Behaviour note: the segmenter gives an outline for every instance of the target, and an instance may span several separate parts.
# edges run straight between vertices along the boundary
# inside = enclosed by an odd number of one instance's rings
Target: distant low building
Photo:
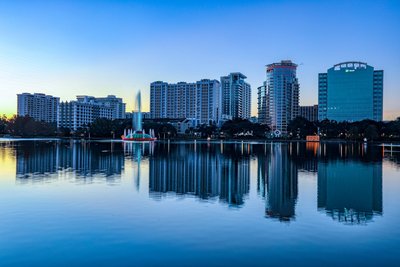
[[[17,95],[17,116],[28,116],[38,121],[43,121],[49,123],[53,123],[57,122],[58,113],[58,109],[60,100],[59,97],[54,97],[50,95],[47,95],[39,93],[29,94],[31,93],[23,93]]]
[[[318,105],[315,105],[311,106],[300,106],[299,109],[299,116],[300,116],[307,119],[309,121],[314,122],[318,121]]]
[[[144,119],[151,119],[151,115],[150,112],[141,112],[143,120]],[[134,112],[126,112],[125,115],[125,119],[132,119],[134,114],[136,113]]]
[[[249,121],[252,123],[258,123],[258,118],[255,116],[253,116],[249,118]]]
[[[187,118],[180,121],[171,124],[177,129],[177,133],[180,134],[185,134],[187,130],[188,130],[191,128],[195,128],[199,125],[199,121],[197,119],[193,118]]]

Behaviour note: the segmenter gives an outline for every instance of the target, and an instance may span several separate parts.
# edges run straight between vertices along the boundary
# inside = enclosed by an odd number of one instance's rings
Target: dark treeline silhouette
[[[26,137],[35,136],[45,136],[43,137],[53,136],[57,135],[57,128],[55,123],[48,123],[39,121],[35,121],[33,118],[26,116],[25,117],[15,116],[10,119],[7,119],[3,116],[0,121],[0,131],[4,134],[8,134],[14,136]]]
[[[340,122],[325,120],[318,122],[311,122],[304,118],[298,117],[290,122],[288,126],[288,139],[304,139],[308,135],[320,134],[322,139],[336,139],[352,141],[362,141],[365,137],[370,141],[400,141],[400,117],[393,121],[379,122],[371,120],[366,120],[355,122]],[[45,137],[56,136],[60,137],[105,138],[119,138],[124,133],[124,129],[132,129],[132,123],[131,119],[119,120],[97,119],[91,124],[74,131],[70,129],[63,128],[57,129],[57,124],[37,121],[30,117],[26,116],[25,117],[15,116],[9,119],[4,116],[0,117],[0,134],[18,137],[31,137],[40,136]],[[254,138],[263,138],[267,137],[270,130],[268,126],[241,119],[236,119],[225,122],[220,129],[215,125],[204,125],[186,130],[185,136],[195,135],[202,138],[212,137],[245,139]],[[143,128],[147,133],[151,129],[153,129],[157,138],[162,139],[175,138],[178,136],[176,128],[172,124],[165,121],[144,120],[143,124]]]
[[[337,139],[359,141],[365,138],[371,141],[378,141],[387,140],[400,141],[400,117],[393,121],[383,122],[379,122],[371,120],[366,120],[354,122],[340,122],[325,120],[318,122],[311,122],[302,117],[298,117],[290,122],[288,126],[289,137],[296,139],[303,139],[308,135],[320,134],[322,139]]]
[[[232,138],[264,138],[266,135],[270,130],[270,128],[266,125],[261,124],[257,123],[253,123],[248,120],[240,119],[233,119],[235,120],[230,120],[224,123],[221,128],[221,132],[227,137]]]
[[[4,135],[8,135],[16,137],[34,137],[38,136],[45,137],[55,136],[62,137],[81,137],[86,138],[90,137],[97,138],[119,138],[123,134],[125,129],[132,129],[132,119],[112,120],[101,118],[96,120],[91,124],[85,127],[80,128],[75,131],[68,128],[61,128],[57,129],[56,123],[48,123],[40,121],[36,121],[32,118],[28,116],[23,117],[21,116],[15,116],[10,119],[8,119],[4,116],[0,118],[0,134]],[[164,122],[148,122],[144,121],[143,128],[147,133],[151,129],[155,130],[155,134],[159,139],[175,137],[177,133],[176,129],[171,124]]]

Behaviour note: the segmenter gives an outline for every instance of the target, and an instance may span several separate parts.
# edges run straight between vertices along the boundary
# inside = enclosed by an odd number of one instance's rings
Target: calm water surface
[[[345,144],[275,143],[192,143],[125,144],[116,142],[64,142],[51,140],[41,141],[0,142],[0,266],[185,266],[399,266],[400,258],[400,148],[357,144]]]

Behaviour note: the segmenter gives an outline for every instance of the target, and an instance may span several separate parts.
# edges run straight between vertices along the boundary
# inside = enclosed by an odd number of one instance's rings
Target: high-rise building
[[[100,104],[111,108],[112,110],[112,119],[125,119],[126,115],[125,116],[126,108],[126,104],[124,103],[123,102],[122,98],[118,98],[114,95],[109,95],[106,97],[99,97],[95,98],[95,101]]]
[[[236,118],[249,119],[251,115],[251,85],[244,81],[247,77],[241,73],[237,72],[238,73],[232,73],[227,76],[221,77],[222,95],[222,114],[231,118]]]
[[[53,123],[57,121],[57,115],[59,103],[60,101],[58,97],[54,97],[50,95],[47,95],[38,93],[32,94],[27,93],[17,94],[17,116],[28,116],[38,121],[42,121],[50,123]]]
[[[167,118],[167,99],[168,87],[168,83],[160,81],[157,81],[150,84],[150,108],[151,118]]]
[[[89,96],[77,96],[77,100],[68,102],[61,102],[59,106],[58,118],[57,125],[58,128],[66,128],[71,129],[75,131],[80,128],[87,127],[97,119],[100,118],[113,119],[114,113],[115,110],[111,107],[103,104],[96,101],[96,98]]]
[[[207,79],[204,79],[193,83],[180,82],[175,84],[169,84],[165,82],[159,81],[151,83],[150,88],[150,110],[151,118],[171,118],[169,119],[188,118],[195,119],[201,124],[208,124],[219,121],[221,114],[221,87],[219,81]]]
[[[271,121],[270,122],[269,112],[268,89],[268,88],[265,81],[264,84],[257,89],[258,93],[258,122],[262,124],[265,124],[270,125]]]
[[[311,106],[300,106],[299,109],[299,116],[300,116],[307,119],[309,121],[313,122],[318,121],[318,105],[315,105]]]
[[[297,65],[288,60],[284,60],[279,63],[274,63],[267,65],[266,73],[267,79],[263,86],[258,88],[258,107],[260,123],[267,123],[276,134],[287,134],[287,127],[288,123],[299,115],[299,84],[296,75]]]
[[[358,121],[366,119],[381,121],[383,110],[383,70],[374,70],[373,67],[361,62],[344,62],[335,65],[325,73],[319,73],[319,120],[328,119],[338,121]]]

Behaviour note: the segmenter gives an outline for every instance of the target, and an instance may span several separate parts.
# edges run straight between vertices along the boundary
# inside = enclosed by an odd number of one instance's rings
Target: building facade
[[[112,109],[112,119],[125,119],[126,115],[126,104],[124,103],[123,102],[122,98],[118,98],[114,95],[109,95],[106,97],[101,97],[95,98],[95,101],[100,104],[104,106],[109,107]]]
[[[85,128],[99,118],[104,118],[112,120],[114,115],[115,110],[111,107],[103,104],[96,101],[96,98],[89,96],[78,96],[76,101],[71,101],[61,102],[59,106],[57,125],[58,128],[65,128],[70,129],[75,131],[81,128]]]
[[[251,85],[244,81],[247,77],[241,73],[237,72],[238,73],[232,73],[227,76],[221,77],[222,97],[222,114],[229,117],[234,118],[249,119],[251,115]]]
[[[258,114],[258,123],[270,125],[271,121],[270,122],[269,112],[268,89],[268,88],[265,81],[263,85],[257,88],[258,96],[257,100]]]
[[[377,70],[363,62],[344,62],[335,65],[325,73],[319,73],[319,120],[328,119],[338,121],[358,121],[366,119],[381,121],[383,112],[383,70]]]
[[[210,124],[216,122],[218,122],[221,116],[221,87],[218,80],[203,79],[194,83],[178,82],[180,83],[170,84],[165,82],[159,81],[151,83],[150,88],[150,115],[152,119],[165,118],[176,119],[180,118],[184,119],[185,118],[195,119],[201,124]]]
[[[299,116],[299,84],[296,75],[297,65],[288,60],[284,60],[279,63],[274,63],[267,65],[266,73],[267,79],[263,86],[258,88],[258,112],[259,122],[262,123],[268,124],[271,129],[278,135],[287,133],[287,126],[291,120]]]
[[[17,94],[17,116],[28,116],[38,121],[43,121],[49,123],[53,123],[57,122],[57,117],[58,109],[60,101],[58,97],[54,97],[50,95],[47,95],[38,93],[32,94],[27,93]]]
[[[299,109],[299,116],[300,116],[307,119],[309,121],[314,122],[318,121],[318,105],[315,105],[311,106],[300,106]]]

